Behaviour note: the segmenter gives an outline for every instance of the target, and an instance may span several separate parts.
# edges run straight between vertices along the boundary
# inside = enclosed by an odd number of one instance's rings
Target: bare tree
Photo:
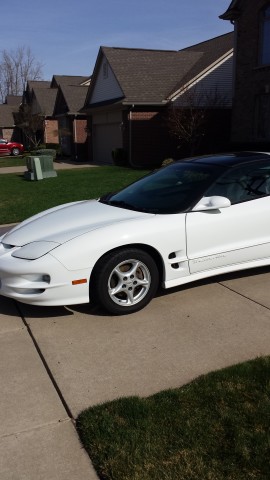
[[[44,130],[44,115],[40,114],[33,114],[31,110],[31,106],[27,105],[28,104],[24,104],[20,106],[19,111],[15,113],[15,122],[17,126],[21,129],[24,135],[27,139],[30,147],[35,148],[39,145],[42,139]]]
[[[42,80],[42,64],[36,60],[30,48],[24,46],[10,51],[2,50],[0,58],[0,99],[2,103],[5,101],[7,95],[22,95],[27,81],[30,80]]]
[[[229,104],[228,96],[226,94],[222,94],[219,89],[216,87],[209,90],[194,88],[189,90],[187,89],[183,92],[180,103],[176,106],[173,105],[169,108],[168,113],[167,122],[170,134],[177,139],[177,148],[188,147],[189,155],[194,155],[199,148],[200,144],[206,133],[213,113],[221,109],[228,108]]]

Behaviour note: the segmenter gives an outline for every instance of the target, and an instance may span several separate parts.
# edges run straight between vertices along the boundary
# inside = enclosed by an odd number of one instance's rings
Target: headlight
[[[13,257],[30,260],[34,260],[40,258],[59,246],[60,244],[55,242],[45,241],[42,241],[38,242],[33,242],[15,250],[12,254]]]

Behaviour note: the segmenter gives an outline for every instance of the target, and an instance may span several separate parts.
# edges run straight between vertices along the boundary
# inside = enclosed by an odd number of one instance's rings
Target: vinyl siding
[[[101,63],[96,82],[89,105],[109,100],[118,98],[123,96],[123,93],[109,64],[107,61],[106,57],[104,57]]]
[[[197,106],[208,106],[231,107],[232,103],[233,73],[233,56],[231,56],[200,79],[196,81],[183,92],[176,97],[173,102],[175,107],[185,106],[196,101]]]

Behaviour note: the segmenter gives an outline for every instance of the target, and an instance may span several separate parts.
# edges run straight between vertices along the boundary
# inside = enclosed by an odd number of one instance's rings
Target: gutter
[[[240,12],[237,6],[236,5],[238,4],[239,0],[232,0],[230,4],[228,9],[223,14],[218,17],[223,20],[230,20],[232,24],[234,22],[232,21],[236,19],[240,16]]]
[[[168,100],[164,100],[160,102],[139,102],[123,101],[121,105],[128,106],[132,105],[132,108],[138,106],[166,106],[168,102],[166,101]]]
[[[227,20],[231,21],[232,24],[234,20],[238,19],[240,15],[240,11],[239,10],[235,8],[236,9],[232,9],[219,16],[219,18],[223,20]]]

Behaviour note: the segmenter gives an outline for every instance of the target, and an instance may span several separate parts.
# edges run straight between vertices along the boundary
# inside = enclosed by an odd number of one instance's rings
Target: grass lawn
[[[77,428],[81,439],[99,475],[102,480],[270,480],[270,356],[245,363],[206,375],[181,388],[162,392],[147,398],[130,397],[121,399],[89,409],[81,413],[77,421]]]
[[[57,172],[57,177],[45,179],[41,181],[28,181],[24,179],[23,174],[0,174],[0,224],[18,222],[23,220],[34,214],[57,205],[69,202],[80,200],[97,198],[101,195],[111,191],[115,191],[143,176],[147,171],[131,169],[113,166],[104,166],[104,167],[67,170]]]

